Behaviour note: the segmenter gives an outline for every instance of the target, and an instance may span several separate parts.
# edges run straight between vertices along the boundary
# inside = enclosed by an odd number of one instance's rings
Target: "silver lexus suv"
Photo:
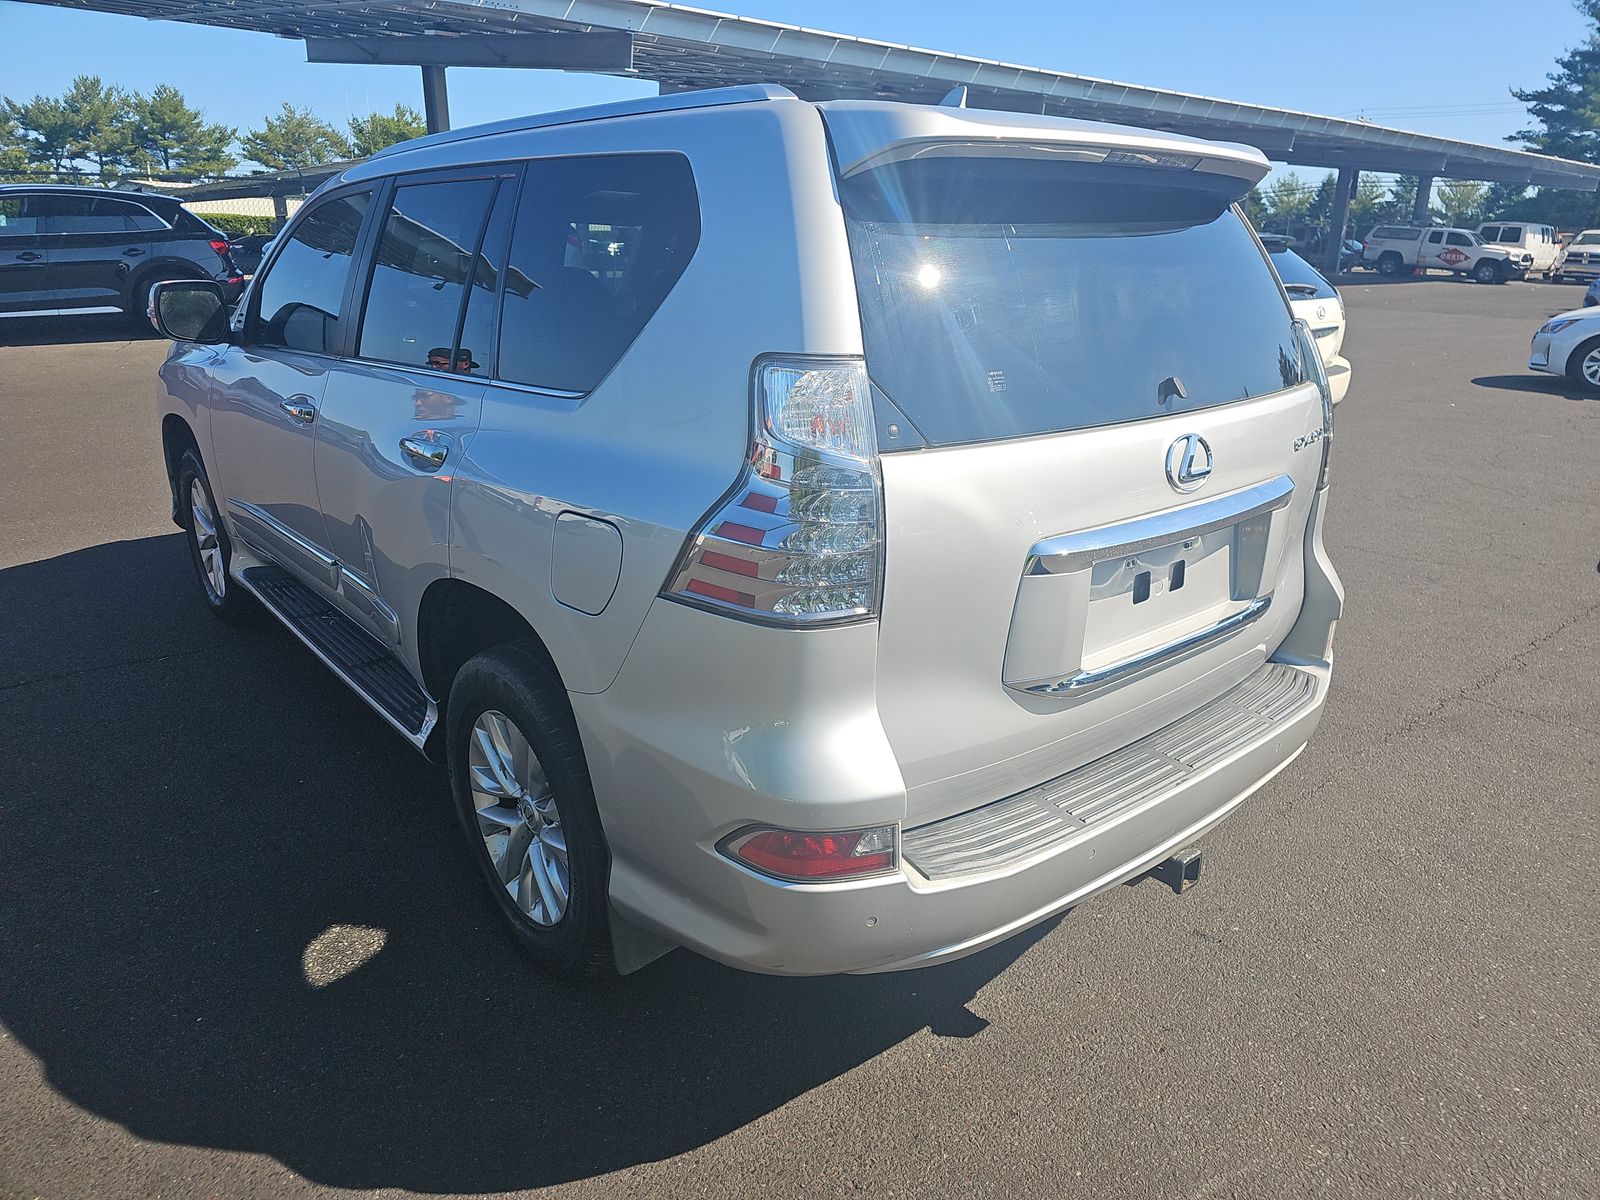
[[[1342,590],[1321,543],[1333,409],[1319,357],[1237,204],[1268,167],[1256,150],[1119,127],[943,106],[854,101],[806,103],[779,87],[738,87],[502,122],[410,141],[346,171],[304,204],[231,315],[212,284],[162,284],[150,312],[175,345],[161,370],[159,413],[173,500],[207,603],[224,620],[263,606],[419,751],[443,761],[475,864],[514,934],[543,965],[568,973],[634,969],[676,945],[749,970],[796,974],[905,969],[971,954],[1114,885],[1169,866],[1304,747],[1323,711]]]

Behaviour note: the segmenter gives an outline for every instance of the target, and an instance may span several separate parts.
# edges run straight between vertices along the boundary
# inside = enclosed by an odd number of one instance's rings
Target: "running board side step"
[[[421,689],[398,658],[291,573],[273,564],[247,565],[234,577],[336,674],[416,748],[422,749],[437,721],[438,709],[434,701]]]

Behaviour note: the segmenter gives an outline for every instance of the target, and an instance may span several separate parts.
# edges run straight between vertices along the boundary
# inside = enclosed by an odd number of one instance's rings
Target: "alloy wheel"
[[[194,539],[207,589],[214,601],[219,602],[225,597],[227,585],[226,570],[220,537],[215,516],[208,501],[204,487],[198,478],[192,478],[190,488],[191,534]]]
[[[469,761],[470,786],[480,834],[496,875],[519,911],[534,924],[548,928],[558,924],[566,913],[572,886],[566,839],[554,791],[528,740],[509,717],[496,710],[487,710],[476,719],[470,734]]]
[[[1589,351],[1582,360],[1581,371],[1586,382],[1592,387],[1600,389],[1600,345]]]

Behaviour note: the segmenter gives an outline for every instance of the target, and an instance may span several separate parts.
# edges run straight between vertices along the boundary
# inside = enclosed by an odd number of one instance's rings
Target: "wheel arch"
[[[139,316],[142,295],[156,279],[187,279],[204,280],[214,278],[193,262],[183,257],[166,256],[141,265],[130,274],[126,298],[126,311]]]
[[[1568,378],[1577,381],[1582,381],[1581,364],[1584,357],[1590,352],[1600,346],[1600,334],[1585,339],[1577,344],[1568,354],[1564,366],[1564,372]]]
[[[186,449],[193,448],[202,461],[204,457],[200,452],[198,440],[188,421],[178,413],[168,413],[163,417],[161,428],[163,455],[171,500],[171,516],[174,524],[184,527],[180,515],[180,503],[177,491],[177,474],[179,460]]]
[[[442,732],[446,725],[444,711],[452,682],[463,665],[480,652],[511,642],[527,643],[564,696],[566,690],[559,668],[543,639],[523,614],[498,596],[474,584],[455,578],[440,578],[428,586],[419,604],[416,628],[416,648],[423,686],[440,707],[440,718],[424,750],[432,760],[443,761]]]

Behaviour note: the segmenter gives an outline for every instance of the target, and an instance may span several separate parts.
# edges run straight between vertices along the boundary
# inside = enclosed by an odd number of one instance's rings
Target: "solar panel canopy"
[[[1398,130],[1360,121],[1245,103],[903,45],[647,0],[67,0],[26,0],[35,3],[248,30],[295,39],[410,40],[420,53],[437,46],[442,62],[494,60],[496,43],[514,66],[513,38],[526,37],[524,60],[654,81],[665,91],[762,82],[780,84],[806,99],[850,97],[936,102],[958,84],[967,86],[969,106],[1107,121],[1253,145],[1278,162],[1326,168],[1343,168],[1587,190],[1600,189],[1600,166],[1518,150]],[[583,43],[590,33],[630,35],[632,65],[590,66],[611,60]],[[480,50],[456,44],[445,54],[440,39],[474,39]]]

